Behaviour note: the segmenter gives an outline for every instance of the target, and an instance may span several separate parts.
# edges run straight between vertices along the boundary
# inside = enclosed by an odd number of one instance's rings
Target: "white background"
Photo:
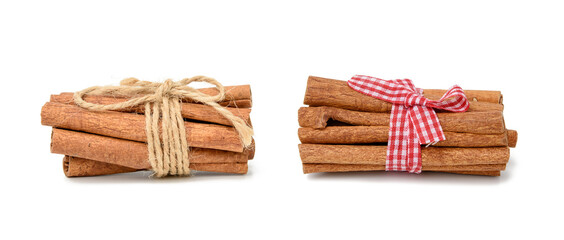
[[[562,154],[562,92],[564,43],[562,6],[556,1],[487,1],[459,3],[452,1],[406,1],[374,2],[286,1],[277,4],[264,1],[236,1],[195,3],[98,1],[88,4],[75,1],[1,1],[0,10],[1,150],[0,239],[22,239],[55,237],[59,239],[163,239],[172,238],[197,239],[287,239],[420,237],[438,239],[505,239],[510,237],[559,238],[563,215],[562,176],[564,165]],[[507,170],[498,178],[425,173],[417,176],[402,173],[302,174],[297,145],[297,109],[301,107],[308,74],[344,80],[355,74],[364,74],[384,78],[410,78],[421,88],[447,88],[457,83],[464,88],[503,90],[507,127],[519,130],[518,148],[514,149]],[[80,90],[93,85],[111,85],[131,76],[150,81],[177,80],[196,75],[208,75],[227,85],[252,84],[254,105],[252,118],[256,133],[257,152],[247,175],[198,174],[191,178],[149,179],[148,173],[67,179],[62,173],[62,156],[49,153],[50,127],[40,126],[40,107],[55,93]]]

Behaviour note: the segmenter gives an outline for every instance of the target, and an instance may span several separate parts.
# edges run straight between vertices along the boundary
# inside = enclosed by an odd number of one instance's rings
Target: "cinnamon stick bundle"
[[[227,119],[210,106],[200,104],[183,102],[182,105],[181,114],[183,118],[220,124],[224,125],[233,126],[232,122]],[[84,100],[91,103],[106,105],[124,102],[128,100],[127,98],[121,98],[93,95],[84,96]],[[236,116],[244,120],[245,122],[250,123],[250,115],[251,109],[226,107],[226,109]],[[74,93],[62,93],[58,95],[51,95],[51,102],[70,104],[74,105],[73,97]],[[129,112],[144,113],[145,109],[144,106],[138,106],[133,108],[125,109],[122,112]]]
[[[361,144],[382,143],[384,144],[388,142],[389,126],[331,126],[323,129],[305,128],[298,128],[298,135],[301,143],[334,144]],[[508,146],[508,141],[506,133],[498,134],[480,134],[451,132],[444,132],[446,139],[433,145],[435,147],[497,147]]]
[[[303,104],[309,105],[298,110],[298,120],[301,127],[298,132],[301,143],[299,147],[304,173],[324,172],[377,171],[385,170],[390,119],[392,104],[360,93],[349,87],[346,81],[309,76]],[[506,129],[503,116],[503,97],[500,91],[465,90],[464,92],[470,103],[470,108],[465,113],[453,113],[436,109],[437,115],[446,139],[428,148],[422,148],[421,154],[423,171],[435,171],[462,174],[497,176],[504,170],[509,157],[509,147],[515,147],[517,139],[517,131]],[[422,94],[429,99],[438,100],[447,90],[425,89]]]
[[[301,127],[318,128],[325,128],[329,119],[340,122],[358,126],[389,126],[390,117],[390,113],[383,113],[365,112],[349,110],[332,107],[301,107],[298,112],[298,121]],[[496,111],[491,112],[476,112],[454,113],[437,113],[443,131],[454,132],[474,133],[479,134],[501,134],[505,132],[505,127],[502,112]]]
[[[47,102],[42,109],[41,116],[42,124],[44,125],[73,130],[136,141],[142,142],[146,142],[145,125],[145,118],[143,115],[110,111],[92,111],[86,110],[77,106],[66,104]],[[186,134],[189,145],[193,147],[206,148],[238,152],[243,152],[243,145],[237,132],[231,127],[212,124],[206,124],[191,122],[185,122]]]
[[[304,164],[310,163],[325,164],[360,164],[385,165],[387,146],[344,145],[301,144],[299,146],[300,156]],[[509,159],[509,147],[503,147],[467,148],[437,148],[431,147],[429,148],[422,148],[421,154],[423,166],[445,166],[468,165],[491,164],[506,164]]]
[[[52,153],[67,155],[125,167],[132,169],[139,170],[152,169],[148,159],[148,154],[147,145],[144,143],[109,137],[86,133],[54,128],[52,133],[51,148]],[[199,164],[209,164],[242,163],[246,164],[249,157],[255,154],[247,151],[240,153],[211,149],[199,148],[191,148],[189,153],[190,155],[190,163]]]
[[[131,168],[99,161],[65,155],[63,159],[63,171],[67,177],[75,177],[96,176],[141,171],[148,170],[150,169],[139,169]],[[193,170],[240,174],[245,174],[248,169],[248,165],[245,163],[190,163],[190,169]]]
[[[345,81],[336,80],[318,77],[310,76],[307,83],[307,87],[304,100],[304,105],[317,106],[329,106],[352,110],[372,112],[390,112],[393,104],[360,93],[350,88]],[[465,90],[465,93],[470,101],[470,105],[469,112],[488,111],[501,111],[504,109],[501,103],[501,94],[497,91],[479,91]],[[499,94],[499,99],[493,103],[484,101],[493,101]],[[437,91],[431,90],[434,95],[428,97],[434,98]]]

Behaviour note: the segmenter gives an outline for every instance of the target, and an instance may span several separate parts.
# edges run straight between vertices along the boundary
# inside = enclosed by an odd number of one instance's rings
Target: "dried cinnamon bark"
[[[469,175],[473,175],[490,176],[501,176],[500,171],[479,171],[481,172],[475,171],[449,171],[448,173],[458,174]]]
[[[301,144],[299,146],[300,156],[304,164],[310,163],[343,164],[362,164],[385,165],[387,146],[344,145]],[[509,148],[505,147],[467,148],[442,148],[431,147],[427,148],[422,148],[422,166],[443,166],[466,165],[493,164],[506,164],[509,159]]]
[[[252,100],[252,96],[251,92],[250,85],[236,85],[234,86],[224,86],[225,94],[224,101],[245,100]],[[205,88],[197,89],[201,92],[208,95],[216,95],[220,92],[214,86],[209,88]],[[126,96],[114,95],[110,97],[123,98],[128,98],[132,96]],[[140,93],[140,95],[144,94],[148,94],[152,92],[148,92],[144,93]],[[183,99],[186,101],[190,101],[190,99]]]
[[[145,117],[139,114],[108,111],[89,111],[73,105],[48,102],[43,106],[41,114],[42,124],[55,127],[87,132],[107,136],[125,139],[142,142],[146,142],[145,125]],[[238,134],[234,128],[220,125],[189,122],[185,122],[187,138],[189,145],[195,147],[206,148],[238,152],[243,152],[243,146]]]
[[[251,92],[250,85],[236,85],[234,86],[224,86],[225,93],[225,97],[224,100],[226,101],[239,100],[251,100],[252,96]],[[210,87],[212,88],[207,88],[197,89],[201,92],[205,94],[212,95],[216,95],[220,92],[214,87]]]
[[[501,91],[471,90],[463,90],[466,96],[469,101],[486,102],[503,104],[503,97]],[[432,89],[424,89],[423,95],[430,99],[437,100],[441,98],[446,92],[446,90]]]
[[[231,126],[233,125],[230,121],[211,107],[206,105],[193,103],[182,103],[181,115],[185,118]],[[119,98],[104,96],[89,95],[83,98],[84,100],[91,103],[102,104],[106,105],[109,104],[113,104],[127,101],[127,98]],[[58,95],[51,95],[51,102],[70,104],[74,104],[73,97],[74,93],[62,93]],[[249,116],[251,111],[250,109],[240,108],[225,108],[233,114],[247,122],[251,122]],[[123,112],[131,112],[144,113],[144,105],[132,108],[123,110]]]
[[[323,129],[303,128],[298,128],[298,135],[301,143],[324,144],[359,144],[382,143],[388,143],[389,126],[331,126]],[[446,139],[433,145],[435,147],[496,147],[509,146],[506,133],[498,134],[476,134],[470,133],[444,132]]]
[[[134,172],[138,170],[136,169],[122,166],[118,165],[81,158],[65,155],[63,159],[63,169],[65,176],[70,177],[94,176],[115,174],[120,173]]]
[[[345,81],[336,80],[311,76],[308,79],[307,87],[304,100],[304,104],[312,106],[328,106],[360,111],[375,112],[390,112],[393,104],[362,94],[349,87]],[[503,105],[498,102],[494,103],[484,102],[470,101],[470,105],[469,112],[484,111],[503,111]],[[469,100],[474,100],[473,96],[469,96]]]
[[[303,164],[303,169],[304,173],[333,172],[339,172],[362,171],[385,171],[385,165],[357,164]],[[424,171],[466,171],[470,172],[483,171],[501,171],[505,170],[506,164],[482,164],[480,165],[464,165],[442,166],[423,166],[422,169]]]
[[[336,172],[348,172],[371,171],[384,171],[385,167],[383,165],[382,167],[371,165],[352,165],[332,164],[334,165],[328,164],[304,164],[303,170],[305,174],[312,173],[329,172],[327,173]],[[438,172],[449,173],[470,175],[491,176],[500,176],[500,171],[460,171],[438,170],[430,170],[427,172]]]
[[[63,168],[64,172],[67,177],[73,177],[96,176],[139,171],[148,170],[150,169],[136,169],[108,163],[87,159],[70,156],[65,156],[63,160]],[[190,169],[200,171],[221,172],[226,173],[245,174],[249,168],[246,163],[190,163]]]
[[[54,153],[68,155],[122,166],[134,169],[150,169],[151,167],[148,161],[148,154],[147,145],[144,143],[109,137],[68,130],[54,128],[52,133],[51,152]],[[210,149],[200,148],[191,148],[189,154],[191,163],[197,164],[202,163],[246,163],[248,159],[249,153],[247,152],[240,153]]]
[[[298,120],[301,127],[320,128],[325,128],[327,125],[327,121],[331,119],[337,121],[358,126],[389,126],[390,117],[390,113],[379,113],[355,111],[331,107],[301,107],[298,112]],[[491,112],[476,112],[454,113],[437,113],[443,131],[448,132],[459,132],[483,134],[501,134],[505,132],[505,127],[502,112],[496,111]]]
[[[240,100],[235,100],[218,102],[219,105],[226,107],[232,107],[241,109],[242,108],[251,108],[252,106],[252,100],[248,99],[244,99]]]

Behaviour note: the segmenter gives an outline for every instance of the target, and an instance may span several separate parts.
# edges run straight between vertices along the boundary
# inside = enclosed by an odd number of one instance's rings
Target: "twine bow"
[[[176,82],[169,79],[162,83],[140,81],[134,78],[128,78],[121,81],[119,86],[94,86],[75,93],[74,100],[77,105],[83,108],[95,111],[112,110],[121,110],[141,105],[145,105],[146,130],[149,155],[149,160],[156,177],[162,177],[168,175],[189,175],[189,152],[184,122],[181,112],[181,99],[190,99],[210,106],[231,122],[238,133],[244,147],[248,147],[252,141],[253,129],[242,119],[236,116],[217,103],[225,98],[225,89],[217,80],[203,76],[189,77]],[[83,98],[86,94],[97,95],[124,96],[132,98],[124,102],[105,105],[86,102]],[[212,96],[203,93],[198,90],[188,86],[191,82],[205,82],[214,85],[220,93]],[[159,129],[162,129],[162,143],[161,136]],[[162,123],[162,127],[159,126],[159,119]]]
[[[393,103],[391,113],[386,164],[386,171],[408,171],[412,173],[420,173],[422,168],[421,157],[421,144],[433,144],[446,139],[434,109],[440,109],[455,112],[465,112],[469,107],[469,103],[462,89],[456,85],[452,87],[438,100],[429,100],[423,96],[423,90],[414,86],[411,80],[407,79],[389,80],[384,80],[368,76],[356,75],[348,81],[348,85],[355,90],[359,92],[387,102]]]

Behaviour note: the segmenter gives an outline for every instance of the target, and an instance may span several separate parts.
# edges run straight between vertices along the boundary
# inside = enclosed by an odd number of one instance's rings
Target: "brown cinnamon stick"
[[[224,86],[225,92],[225,96],[224,101],[243,100],[252,100],[252,95],[250,87],[250,85],[237,85],[233,86]],[[207,88],[197,89],[201,92],[208,95],[216,95],[220,92],[214,87],[210,87],[212,88]]]
[[[252,105],[252,100],[248,99],[249,100],[245,99],[241,100],[237,100],[227,101],[218,102],[219,105],[226,107],[230,107],[242,109],[243,108],[251,108],[253,104]]]
[[[115,174],[147,170],[150,169],[136,169],[108,163],[87,159],[70,156],[65,156],[63,160],[63,168],[64,172],[67,177],[75,177],[94,176]],[[226,173],[245,174],[249,168],[246,163],[190,163],[190,169],[200,171],[221,172]]]
[[[80,132],[54,128],[52,133],[51,152],[54,153],[89,159],[122,166],[134,169],[150,169],[151,167],[148,161],[148,152],[147,145],[144,143],[109,137]],[[248,159],[249,153],[247,152],[240,153],[210,149],[200,148],[190,148],[189,154],[191,163],[246,163]]]
[[[206,105],[193,103],[182,103],[181,113],[184,118],[220,124],[224,125],[233,126],[232,122],[227,119],[211,107]],[[104,96],[90,95],[84,97],[84,100],[91,103],[108,105],[106,104],[113,104],[127,101],[127,98],[120,98]],[[62,93],[58,95],[51,95],[51,102],[70,104],[74,104],[73,97],[74,93]],[[247,122],[251,122],[249,116],[251,111],[250,109],[240,108],[225,108],[233,114]],[[134,108],[124,109],[123,112],[131,112],[144,113],[145,109],[144,106],[139,106]]]
[[[251,100],[252,96],[251,92],[250,85],[236,85],[234,86],[224,86],[225,94],[224,101],[243,100]],[[214,87],[209,87],[211,88],[206,88],[196,89],[203,93],[209,95],[216,95],[220,92]],[[127,98],[131,96],[127,96],[114,95],[111,97],[123,98]],[[140,95],[143,94],[148,94],[151,92],[148,92],[144,93],[140,93]],[[186,101],[190,101],[190,99],[183,99]]]
[[[390,113],[379,113],[355,111],[331,107],[301,107],[298,112],[298,120],[301,127],[318,128],[325,128],[329,119],[349,124],[359,126],[389,126],[390,117]],[[454,113],[437,113],[443,131],[448,132],[459,132],[483,134],[501,134],[505,132],[505,127],[502,112],[496,111],[491,112],[476,112]]]
[[[344,145],[301,144],[299,144],[300,157],[304,163],[349,164],[362,164],[385,165],[387,146]],[[427,147],[429,148],[422,148],[422,166],[443,166],[466,165],[493,164],[506,164],[509,159],[509,148],[505,147],[469,148],[445,148]]]
[[[385,171],[385,165],[357,164],[303,164],[303,169],[304,173],[333,172],[339,172],[362,171]],[[422,171],[466,171],[470,172],[483,171],[501,171],[505,170],[506,164],[482,164],[480,165],[465,165],[443,166],[422,166]]]
[[[108,163],[81,158],[65,155],[63,159],[63,170],[66,177],[71,177],[94,176],[133,172],[137,171],[137,169],[122,166]]]
[[[145,117],[139,114],[108,111],[89,111],[73,105],[49,102],[43,106],[41,114],[42,124],[55,127],[87,132],[102,135],[142,142],[146,142],[145,125]],[[185,122],[187,139],[190,146],[238,152],[243,152],[243,146],[238,134],[232,127],[210,124],[206,124],[190,122]]]
[[[469,101],[485,102],[503,104],[503,97],[500,91],[480,90],[463,90],[466,96]],[[432,89],[424,89],[423,95],[430,99],[437,100],[441,98],[446,92],[446,90]]]
[[[328,106],[360,111],[375,112],[390,112],[391,110],[392,104],[360,93],[349,87],[345,81],[336,80],[318,77],[310,76],[307,83],[307,87],[304,100],[304,104],[312,106]],[[498,102],[494,103],[475,101],[470,101],[470,105],[469,112],[484,111],[503,111],[503,105]],[[470,96],[470,100],[474,100],[474,96]],[[495,90],[493,94],[497,94]]]
[[[299,138],[302,143],[322,144],[359,144],[388,143],[389,126],[331,126],[323,129],[303,128],[298,128],[298,134]],[[499,134],[476,134],[470,133],[444,132],[446,139],[433,145],[435,147],[499,147],[508,145],[507,135],[505,133]]]
[[[499,176],[501,175],[500,171],[480,171],[482,172],[474,171],[450,171],[446,173],[450,173],[457,174],[469,175],[473,175],[490,176]]]

